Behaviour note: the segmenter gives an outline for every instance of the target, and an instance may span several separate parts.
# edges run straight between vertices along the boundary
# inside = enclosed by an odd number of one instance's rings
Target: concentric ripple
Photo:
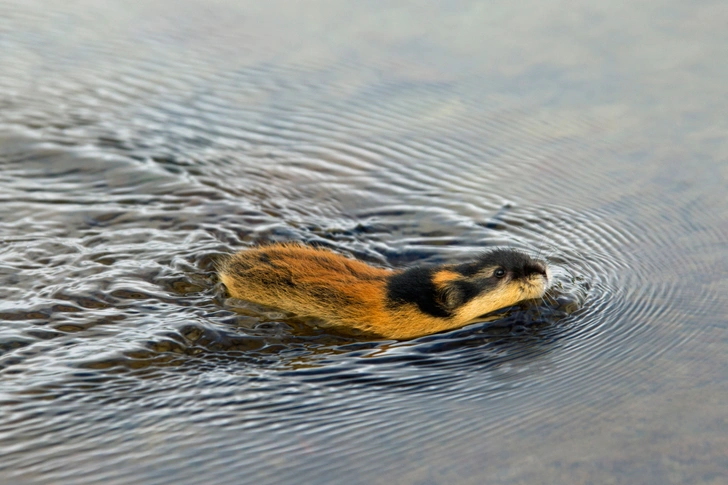
[[[0,272],[0,397],[5,415],[0,428],[0,482],[17,483],[341,483],[640,483],[648,481],[695,483],[723,472],[725,342],[727,217],[722,131],[724,83],[712,80],[715,37],[725,33],[714,11],[670,30],[671,17],[652,30],[650,13],[594,13],[595,6],[559,5],[552,20],[584,34],[583,42],[560,45],[531,23],[499,42],[435,42],[402,12],[351,2],[313,6],[182,2],[80,2],[8,2],[0,6]],[[311,320],[227,298],[213,268],[220,257],[256,243],[287,240],[318,244],[378,266],[401,269],[413,264],[463,262],[491,246],[517,247],[548,261],[555,280],[544,299],[508,308],[461,329],[408,341],[358,340],[327,332]],[[644,42],[613,42],[614,31],[586,21],[572,26],[564,11],[670,42],[676,32],[705,30],[686,53],[675,46],[665,63],[643,72],[619,46],[646,48]],[[497,33],[509,15],[483,14],[476,2],[455,2],[421,14],[462,26],[477,17]],[[604,72],[593,64],[603,53],[633,77],[619,80],[635,92],[598,91]],[[384,14],[397,19],[398,33],[376,29]],[[548,45],[537,58],[516,42]],[[696,395],[704,396],[691,419],[683,419]],[[685,61],[687,83],[669,69]],[[698,95],[670,91],[686,85],[702,87]],[[300,29],[321,22],[317,35]],[[656,62],[660,55],[639,51]]]

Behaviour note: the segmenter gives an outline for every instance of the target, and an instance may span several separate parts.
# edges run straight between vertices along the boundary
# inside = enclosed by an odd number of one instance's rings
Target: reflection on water
[[[724,402],[726,398],[726,239],[728,235],[725,66],[727,12],[716,5],[604,6],[553,3],[539,11],[497,3],[457,2],[427,9],[360,2],[240,5],[226,2],[80,2],[11,2],[0,8],[0,273],[1,474],[3,483],[188,483],[202,476],[215,483],[723,483],[728,471]],[[461,329],[408,341],[362,341],[328,333],[311,321],[227,298],[213,271],[218,257],[261,241],[312,242],[384,267],[464,261],[487,246],[513,246],[549,259],[556,281],[544,301],[523,303]]]

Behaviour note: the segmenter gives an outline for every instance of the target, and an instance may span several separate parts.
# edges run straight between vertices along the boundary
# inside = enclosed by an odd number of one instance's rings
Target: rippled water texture
[[[727,284],[728,187],[728,10],[722,2],[448,2],[432,5],[386,2],[9,1],[0,8],[0,483],[149,484],[181,483],[525,484],[717,484],[728,483],[728,392]],[[461,262],[488,246],[516,246],[549,259],[556,281],[544,302],[522,304],[459,330],[409,341],[359,341],[325,332],[306,321],[228,299],[213,271],[218,257],[258,242],[287,240],[313,242],[382,267],[401,268],[419,262]]]

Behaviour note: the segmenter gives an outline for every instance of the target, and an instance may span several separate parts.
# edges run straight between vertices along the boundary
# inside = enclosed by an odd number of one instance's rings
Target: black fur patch
[[[482,263],[478,260],[467,263],[458,264],[452,268],[454,271],[464,276],[469,277],[475,276],[478,272],[482,270],[486,265]]]
[[[546,275],[546,267],[542,262],[535,260],[528,255],[519,251],[511,249],[497,249],[488,252],[482,255],[475,261],[454,266],[455,271],[467,277],[475,276],[481,270],[488,267],[500,267],[508,271],[514,279],[523,278],[535,273]]]
[[[465,304],[477,296],[481,293],[482,289],[470,282],[466,281],[455,281],[451,283],[457,290],[459,296],[459,300],[458,307]]]
[[[505,282],[510,281],[492,277],[477,276],[479,272],[488,267],[501,267],[508,272],[510,280],[518,280],[536,273],[546,275],[546,265],[519,251],[511,249],[496,249],[480,256],[477,260],[452,266],[434,267],[423,266],[410,268],[389,278],[387,284],[387,295],[389,308],[404,304],[414,304],[424,313],[435,317],[449,318],[456,309],[482,294],[486,294]],[[454,271],[464,276],[464,279],[447,282],[447,294],[442,295],[432,281],[434,274],[443,269]]]
[[[422,312],[435,317],[446,318],[450,317],[451,313],[441,306],[438,301],[437,289],[432,281],[432,276],[435,268],[427,267],[414,267],[397,274],[389,278],[387,285],[387,290],[388,306],[393,307],[403,304],[415,304]]]

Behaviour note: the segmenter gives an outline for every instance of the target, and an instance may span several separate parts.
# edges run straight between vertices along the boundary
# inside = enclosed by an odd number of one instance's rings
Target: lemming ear
[[[452,282],[448,282],[438,289],[437,297],[439,302],[446,310],[451,311],[459,306],[463,303],[464,296],[460,288]]]

